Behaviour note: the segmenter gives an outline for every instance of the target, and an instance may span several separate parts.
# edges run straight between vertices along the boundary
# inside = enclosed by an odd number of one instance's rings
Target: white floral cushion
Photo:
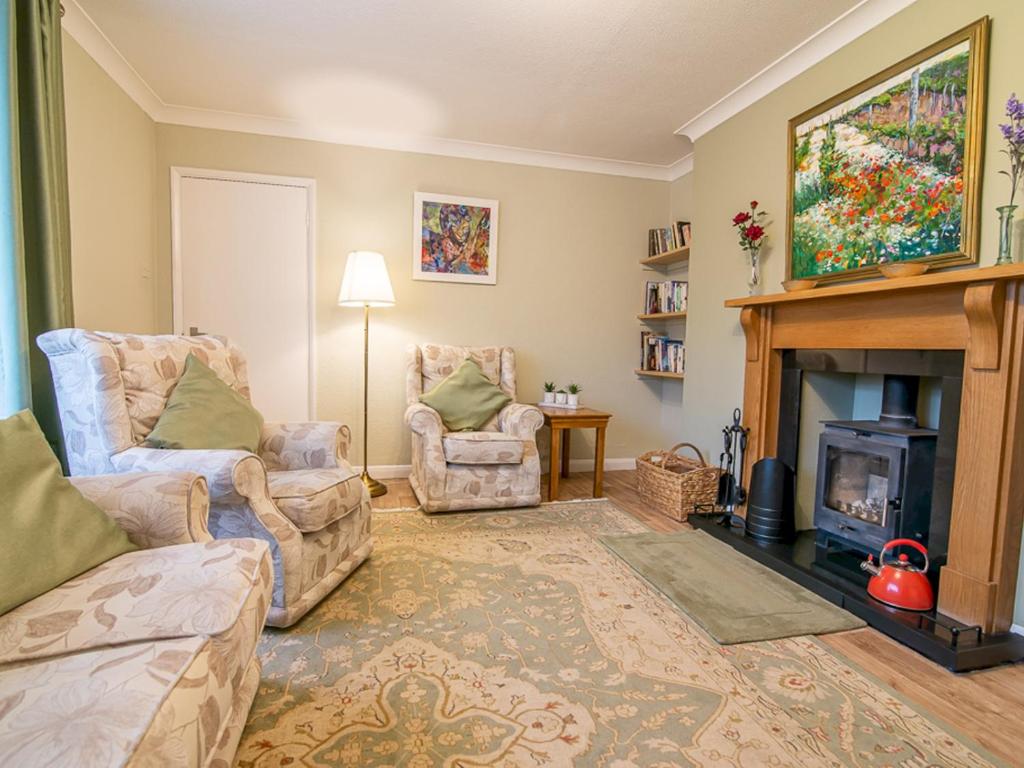
[[[0,673],[0,700],[7,703],[0,724],[0,765],[14,766],[124,766],[149,727],[168,692],[209,644],[209,640],[199,636],[149,642],[125,647],[104,648],[16,666]]]
[[[259,670],[254,651],[271,601],[272,572],[266,543],[243,539],[179,545],[130,553],[111,560],[0,617],[0,766],[194,766],[209,765],[248,711]]]
[[[161,639],[196,635],[219,636],[232,628],[245,610],[260,612],[246,602],[264,599],[272,580],[266,544],[252,539],[227,539],[201,544],[186,544],[128,553],[113,559],[0,616],[0,665],[66,654],[70,652]],[[261,626],[266,605],[258,621]]]
[[[478,432],[452,432],[445,435],[442,440],[445,458],[448,463],[457,464],[491,465],[496,464],[522,464],[524,452],[524,442],[501,432],[476,431]]]
[[[347,466],[337,468],[276,471],[266,472],[270,494],[278,509],[301,531],[305,533],[320,531],[328,525],[348,515],[360,505],[362,498],[362,483],[355,471]]]

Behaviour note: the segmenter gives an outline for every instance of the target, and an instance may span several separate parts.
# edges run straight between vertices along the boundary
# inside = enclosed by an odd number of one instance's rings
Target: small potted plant
[[[566,405],[568,395],[565,389],[559,389],[555,394],[555,405]]]
[[[555,396],[556,386],[554,382],[544,382],[543,404],[553,404],[555,401]]]
[[[567,394],[567,404],[573,407],[577,407],[579,403],[579,393],[581,392],[581,388],[578,384],[572,383],[566,386]]]

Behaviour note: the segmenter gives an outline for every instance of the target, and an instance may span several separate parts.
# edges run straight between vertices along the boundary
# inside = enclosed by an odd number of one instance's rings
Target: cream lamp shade
[[[394,305],[395,300],[387,268],[382,254],[370,251],[352,251],[348,255],[337,304],[343,306],[385,307]]]

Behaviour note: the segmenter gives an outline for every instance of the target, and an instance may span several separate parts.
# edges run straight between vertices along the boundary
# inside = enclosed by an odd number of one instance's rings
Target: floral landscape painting
[[[976,106],[972,101],[974,46],[978,42],[969,29],[951,44],[919,55],[920,59],[880,76],[850,96],[829,103],[791,121],[791,167],[790,276],[794,278],[833,277],[887,262],[943,257],[958,261],[975,260],[964,230],[974,226],[969,214],[967,179],[975,179],[979,153],[972,149]]]
[[[414,245],[414,278],[458,282],[471,282],[495,284],[496,277],[497,201],[417,193],[415,198]]]

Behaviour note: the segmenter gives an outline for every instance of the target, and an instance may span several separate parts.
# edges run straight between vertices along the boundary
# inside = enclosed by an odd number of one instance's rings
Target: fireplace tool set
[[[737,407],[733,412],[733,420],[731,424],[723,428],[723,448],[719,458],[719,483],[715,505],[723,510],[723,515],[717,520],[718,524],[729,527],[736,522],[742,525],[742,519],[734,516],[735,508],[746,500],[746,492],[743,487],[743,476],[744,456],[747,446],[749,430],[741,425],[742,411]]]

